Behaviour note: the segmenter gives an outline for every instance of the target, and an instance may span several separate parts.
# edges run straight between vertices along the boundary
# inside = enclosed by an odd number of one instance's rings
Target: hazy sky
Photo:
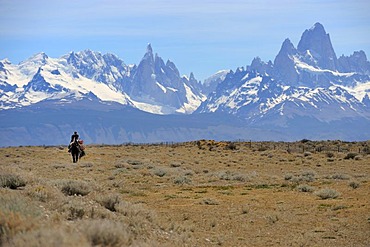
[[[28,58],[34,54],[42,51],[51,57],[59,57],[71,51],[77,51],[88,49],[105,53],[114,53],[128,64],[139,63],[145,52],[147,44],[151,43],[154,51],[165,60],[169,59],[175,63],[181,74],[188,74],[193,71],[197,79],[202,80],[221,69],[234,69],[241,66],[249,65],[254,57],[259,56],[263,61],[274,60],[284,40],[288,37],[296,47],[305,29],[309,29],[317,22],[323,24],[327,33],[329,33],[337,56],[351,54],[357,50],[363,50],[370,57],[370,0],[254,0],[97,0],[0,0],[0,59],[7,58],[13,63],[17,63]]]

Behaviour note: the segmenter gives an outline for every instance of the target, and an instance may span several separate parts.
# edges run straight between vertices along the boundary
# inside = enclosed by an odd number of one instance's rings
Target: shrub
[[[302,172],[300,179],[301,180],[308,182],[313,182],[315,179],[315,172],[311,171],[304,171],[306,172]]]
[[[219,202],[213,199],[207,198],[205,199],[203,199],[200,203],[200,204],[209,205],[219,205]]]
[[[46,202],[49,196],[47,191],[43,188],[45,187],[38,186],[40,187],[33,188],[31,191],[28,191],[27,194],[32,198],[38,199],[37,200],[42,202]]]
[[[134,166],[139,166],[145,164],[141,161],[137,160],[127,160],[126,162],[131,165]]]
[[[128,202],[122,201],[116,206],[117,211],[116,215],[121,215],[120,220],[130,227],[131,233],[135,238],[145,239],[149,239],[153,232],[153,228],[156,228],[159,224],[158,218],[156,216],[153,212],[147,209],[141,204],[133,204]],[[143,246],[141,245],[133,245],[136,246]]]
[[[82,219],[85,214],[85,207],[82,202],[72,201],[71,201],[63,207],[65,212],[66,210],[67,212],[67,219],[74,221],[72,220]]]
[[[291,180],[293,178],[293,174],[292,174],[288,173],[290,174],[285,174],[284,179],[287,180]]]
[[[329,158],[334,158],[334,156],[335,156],[333,152],[328,152],[327,154],[326,152],[326,157]]]
[[[220,179],[223,180],[231,180],[238,181],[242,182],[249,181],[249,177],[243,174],[238,174],[228,171],[223,171],[219,176]]]
[[[165,170],[161,169],[155,169],[154,174],[157,176],[161,177],[165,176],[167,172]]]
[[[12,195],[2,195],[0,198],[0,245],[11,238],[19,232],[30,230],[37,222],[38,217],[41,215],[40,209],[35,205],[29,201],[24,198]]]
[[[126,226],[119,222],[115,222],[110,220],[90,220],[82,223],[81,228],[82,231],[86,236],[92,247],[93,246],[109,246],[113,247],[118,246],[131,246],[131,240],[128,233],[129,231]]]
[[[10,241],[10,246],[50,246],[67,247],[71,246],[88,247],[92,246],[88,243],[87,239],[82,237],[79,233],[58,228],[58,229],[41,228],[18,234]]]
[[[267,221],[271,224],[272,224],[276,223],[279,219],[280,218],[276,215],[270,215],[266,217]]]
[[[232,150],[236,150],[237,148],[236,144],[232,142],[229,142],[225,147],[225,149]]]
[[[314,191],[314,187],[307,185],[302,185],[304,184],[300,185],[297,187],[298,191],[303,192],[312,192]]]
[[[354,159],[355,160],[362,160],[362,156],[360,155],[356,155]]]
[[[318,191],[317,191],[316,195],[322,199],[324,200],[327,199],[333,199],[337,198],[340,194],[336,191],[332,189],[322,189]]]
[[[19,187],[23,187],[27,184],[26,183],[20,176],[12,174],[0,174],[0,187],[13,189],[17,189]]]
[[[333,179],[342,180],[349,180],[350,177],[348,175],[340,174],[334,174],[330,177]]]
[[[185,184],[189,184],[191,183],[191,179],[187,178],[189,177],[183,176],[181,176],[176,178],[175,177],[174,182],[175,184],[179,184],[180,185]]]
[[[89,186],[86,182],[77,180],[61,180],[57,182],[57,187],[59,187],[64,194],[68,196],[77,195],[85,196],[91,192],[91,190]]]
[[[343,158],[346,159],[355,159],[355,157],[359,154],[355,153],[347,153],[347,155]]]
[[[182,166],[181,165],[181,163],[179,162],[174,162],[170,164],[170,167],[175,168]]]
[[[358,182],[352,181],[349,183],[349,186],[353,188],[354,189],[356,189],[360,187],[360,184]]]
[[[107,209],[113,212],[116,212],[116,207],[119,203],[120,202],[119,197],[120,196],[111,194],[103,197],[98,198],[97,201],[103,206]]]

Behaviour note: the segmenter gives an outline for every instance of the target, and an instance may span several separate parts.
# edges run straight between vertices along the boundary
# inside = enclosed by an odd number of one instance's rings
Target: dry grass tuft
[[[91,246],[109,246],[113,247],[117,246],[130,246],[133,244],[133,240],[132,236],[130,236],[128,227],[122,223],[104,219],[100,220],[87,220],[82,222],[80,228],[82,233],[85,235]]]
[[[117,194],[107,194],[109,195],[100,196],[97,198],[97,202],[98,202],[107,209],[113,212],[116,212],[117,210],[116,208],[120,202],[119,195]]]
[[[319,197],[324,200],[327,199],[334,199],[340,196],[340,193],[335,190],[331,189],[322,189],[318,191],[315,194]]]
[[[0,187],[14,189],[16,189],[20,187],[24,187],[26,184],[26,182],[18,175],[13,174],[9,174],[5,173],[6,174],[0,174]]]
[[[8,247],[18,247],[29,246],[40,247],[49,246],[68,247],[72,246],[87,247],[91,247],[91,245],[86,238],[82,235],[75,231],[69,231],[64,229],[56,228],[58,229],[42,228],[37,229],[26,232],[23,232],[17,235],[9,242]]]
[[[303,192],[312,192],[316,189],[312,186],[306,185],[307,184],[304,184],[300,185],[297,187],[298,191]]]
[[[38,223],[41,213],[38,207],[37,207],[30,201],[24,198],[19,197],[11,194],[0,195],[0,244],[5,242],[11,239],[15,235],[20,232],[27,231],[31,229]]]
[[[77,180],[69,180],[63,179],[65,180],[59,180],[56,182],[56,186],[60,188],[63,193],[64,194],[68,196],[79,195],[84,196],[90,193],[91,192],[91,188],[89,184],[83,181]]]

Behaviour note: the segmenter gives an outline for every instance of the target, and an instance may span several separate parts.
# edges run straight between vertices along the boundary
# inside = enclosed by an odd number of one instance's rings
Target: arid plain
[[[20,147],[0,148],[0,238],[2,246],[337,246],[370,246],[370,142],[313,141],[305,140],[293,143],[279,142],[220,142],[209,140],[202,140],[188,143],[140,145],[87,145],[86,155],[75,165],[65,147]]]

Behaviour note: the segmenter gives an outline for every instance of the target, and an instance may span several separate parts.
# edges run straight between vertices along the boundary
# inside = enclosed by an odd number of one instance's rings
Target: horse
[[[80,147],[78,143],[79,142],[72,142],[70,145],[70,151],[72,156],[73,162],[73,163],[77,163],[80,155],[81,149],[80,151]]]

